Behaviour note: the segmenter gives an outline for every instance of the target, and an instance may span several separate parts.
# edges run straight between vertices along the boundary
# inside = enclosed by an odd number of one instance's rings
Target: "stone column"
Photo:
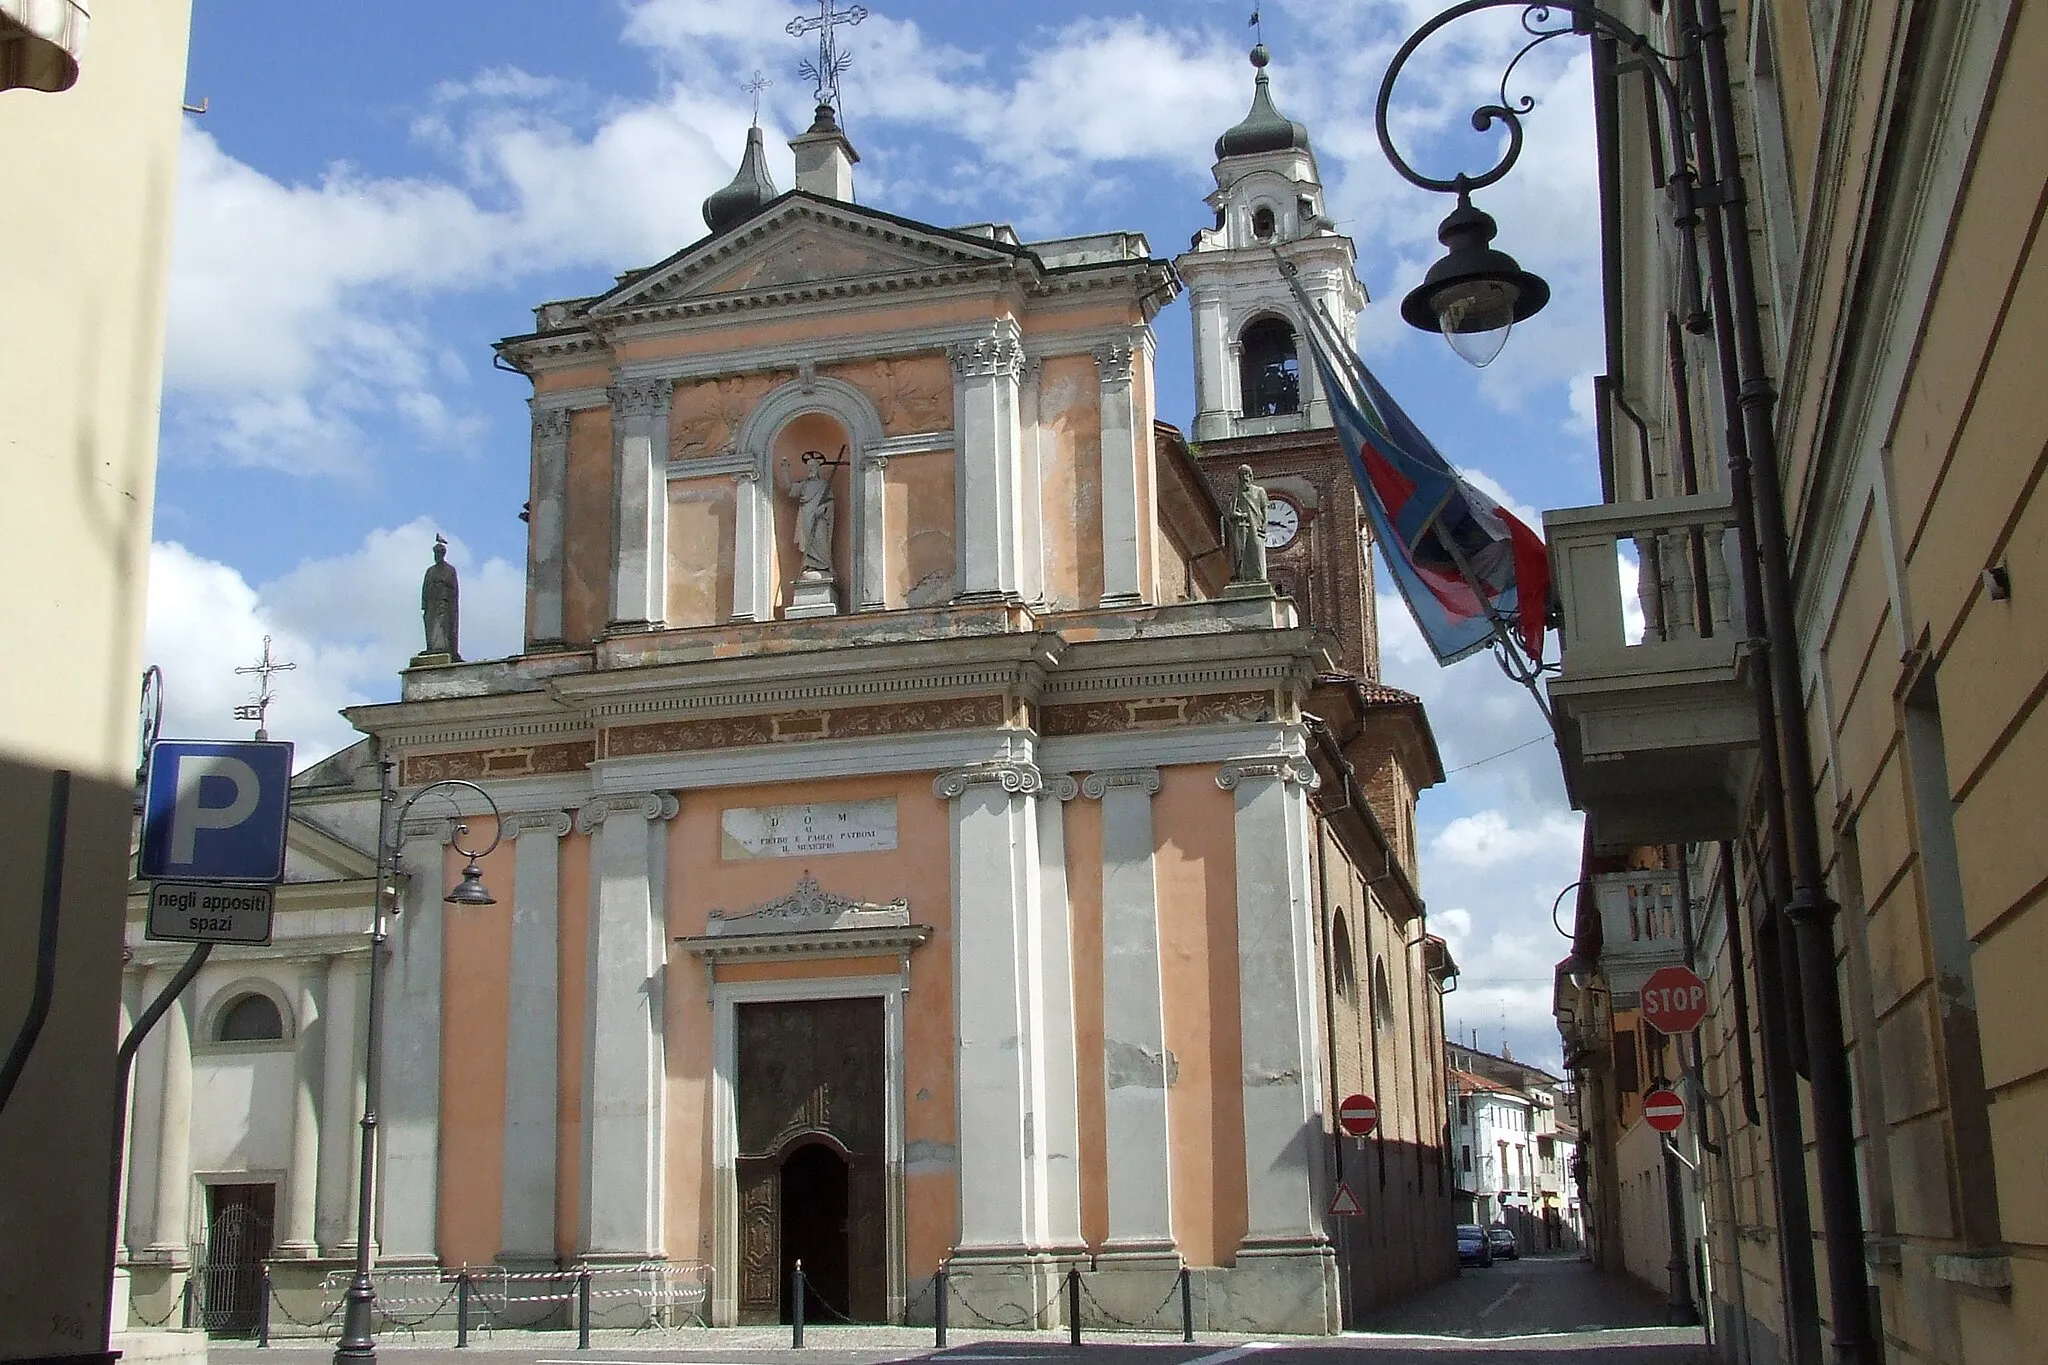
[[[1032,1311],[1047,1300],[1056,1270],[1045,1253],[1048,1200],[1045,1147],[1036,1134],[1045,1099],[1044,986],[1040,953],[1038,820],[1031,801],[1044,785],[1034,765],[1002,760],[942,773],[935,781],[935,795],[950,802],[956,1020],[959,1239],[950,1263],[974,1283],[973,1301],[997,1304],[1001,1312]],[[1057,1313],[1038,1322],[1058,1322]]]
[[[318,1254],[316,1222],[321,1140],[319,1107],[326,1025],[320,1013],[320,991],[325,975],[324,963],[317,960],[300,964],[295,1002],[294,1069],[290,1146],[284,1208],[278,1211],[281,1236],[275,1251],[279,1257],[313,1258]]]
[[[570,412],[562,408],[535,408],[532,417],[532,497],[529,509],[529,580],[531,592],[528,643],[530,649],[558,648],[564,644],[565,536],[566,482]]]
[[[499,1261],[508,1264],[554,1263],[556,1218],[559,839],[570,831],[571,819],[560,811],[508,817],[505,832],[516,840],[509,999]]]
[[[1312,767],[1300,756],[1265,755],[1230,761],[1219,768],[1215,781],[1235,796],[1235,846],[1243,1105],[1247,1165],[1248,1221],[1237,1264],[1258,1276],[1261,1257],[1271,1260],[1265,1273],[1300,1301],[1291,1318],[1273,1323],[1271,1330],[1330,1331],[1336,1328],[1337,1306],[1334,1263],[1325,1232],[1321,1202],[1326,1141],[1319,1120],[1320,1075],[1312,892],[1310,883],[1307,795],[1316,782]]]
[[[143,1260],[154,1240],[157,1161],[163,1117],[162,1093],[165,1030],[160,1022],[143,1041],[131,1065],[131,1123],[128,1142],[125,1177],[124,1237],[128,1259]],[[137,978],[132,1015],[137,1015],[155,999],[169,979],[171,968],[130,968],[131,975]]]
[[[859,562],[856,569],[857,610],[878,611],[885,609],[887,574],[886,493],[885,473],[888,461],[886,455],[868,454],[860,462],[861,488],[859,502]]]
[[[674,382],[665,378],[624,381],[611,389],[615,461],[614,474],[612,595],[607,629],[643,629],[665,623],[666,466],[668,417]]]
[[[153,1226],[149,1251],[151,1259],[175,1265],[188,1264],[190,1251],[190,1196],[193,1177],[190,1146],[192,1070],[188,987],[163,1015],[156,1028],[163,1040]],[[145,997],[153,1002],[168,986],[177,969],[169,965],[151,968],[145,988]]]
[[[774,532],[768,492],[757,469],[741,470],[736,477],[732,620],[739,621],[774,620],[775,604],[767,563]]]
[[[1012,601],[1020,599],[1021,524],[1019,377],[1023,359],[1020,334],[1013,323],[1004,322],[988,337],[948,348],[956,378],[956,539],[959,557],[959,601]]]
[[[449,820],[408,821],[399,864],[406,876],[403,913],[393,922],[386,966],[378,1140],[381,1154],[377,1227],[370,1232],[380,1245],[382,1260],[413,1264],[432,1263],[437,1257],[444,907],[441,901],[449,882],[444,853],[453,831]]]
[[[667,848],[666,821],[674,818],[679,806],[673,794],[657,793],[603,797],[582,809],[579,823],[593,838],[592,862],[594,887],[588,932],[579,1253],[582,1259],[636,1261],[662,1257],[662,1117],[664,1106],[662,975],[666,945],[663,887]]]
[[[317,1239],[324,1255],[336,1257],[352,1254],[356,1234],[357,1190],[366,1019],[362,1001],[369,956],[366,951],[332,955],[326,959],[326,1007],[324,1016],[323,1105],[317,1221]]]
[[[1019,467],[1020,513],[1019,592],[1028,603],[1043,603],[1046,597],[1045,568],[1043,430],[1041,411],[1043,360],[1033,357],[1025,361],[1020,374],[1020,426]]]
[[[1080,793],[1075,778],[1064,774],[1044,774],[1036,805],[1039,864],[1040,952],[1044,1025],[1042,1121],[1036,1126],[1044,1153],[1045,1217],[1042,1235],[1048,1250],[1057,1256],[1076,1254],[1084,1248],[1080,1220],[1080,1140],[1078,1126],[1078,1061],[1074,1042],[1075,1016],[1071,928],[1064,853],[1064,805]]]
[[[1175,1259],[1171,1212],[1167,1093],[1175,1064],[1166,1050],[1151,803],[1161,786],[1157,769],[1132,769],[1093,773],[1081,784],[1084,795],[1102,801],[1103,883],[1102,897],[1104,1058],[1109,1224],[1103,1257]]]
[[[1104,607],[1128,607],[1142,604],[1145,599],[1141,578],[1140,490],[1144,481],[1144,461],[1150,458],[1151,432],[1137,430],[1134,388],[1135,350],[1126,343],[1099,345],[1092,350],[1099,369],[1101,521]]]

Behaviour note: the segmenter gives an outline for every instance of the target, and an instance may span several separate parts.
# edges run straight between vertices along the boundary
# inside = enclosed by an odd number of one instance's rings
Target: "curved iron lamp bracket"
[[[1526,0],[1463,0],[1432,17],[1411,34],[1393,56],[1383,78],[1375,107],[1375,131],[1385,156],[1402,177],[1419,188],[1463,196],[1502,180],[1518,161],[1524,142],[1523,116],[1534,110],[1535,100],[1527,95],[1510,99],[1506,89],[1517,66],[1534,49],[1561,36],[1605,34],[1641,58],[1665,102],[1676,178],[1690,182],[1690,158],[1684,154],[1684,104],[1668,66],[1681,60],[1658,50],[1646,36],[1594,5],[1574,3],[1531,4]],[[1408,59],[1433,36],[1456,21],[1482,11],[1520,7],[1522,28],[1533,37],[1509,62],[1501,79],[1498,103],[1478,106],[1470,117],[1475,132],[1489,132],[1497,121],[1505,127],[1509,141],[1493,166],[1477,174],[1458,173],[1447,179],[1429,176],[1415,169],[1395,148],[1388,125],[1388,113],[1395,84]],[[1562,27],[1547,27],[1562,18]]]
[[[460,788],[475,792],[484,802],[494,819],[493,836],[490,843],[479,849],[466,848],[462,839],[471,831],[466,819],[459,816],[455,818],[450,844],[460,856],[473,861],[488,855],[499,845],[503,836],[503,820],[494,800],[481,785],[465,779],[446,778],[433,782],[412,795],[404,803],[392,825],[394,833],[402,828],[407,816],[418,801],[431,793],[452,788]]]

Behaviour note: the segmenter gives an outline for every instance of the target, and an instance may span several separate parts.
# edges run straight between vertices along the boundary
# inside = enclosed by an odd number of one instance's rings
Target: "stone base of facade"
[[[1332,1335],[1341,1331],[1342,1312],[1334,1250],[1326,1244],[1241,1250],[1233,1267],[1196,1269],[1193,1273],[1196,1331]]]
[[[1065,1325],[1065,1280],[1069,1262],[1049,1252],[1018,1251],[959,1253],[949,1260],[946,1277],[949,1324],[962,1329],[1047,1329]],[[935,1296],[927,1285],[921,1295],[913,1293],[912,1312],[923,1312],[923,1323],[930,1323]]]
[[[110,1353],[117,1354],[120,1360],[138,1365],[207,1365],[209,1340],[204,1332],[155,1330],[117,1332],[110,1335],[108,1342]]]
[[[1147,1250],[1138,1253],[1016,1254],[1006,1258],[956,1256],[948,1265],[949,1326],[959,1329],[1053,1330],[1068,1326],[1068,1271],[1077,1266],[1081,1272],[1080,1317],[1083,1331],[1120,1330],[1179,1332],[1184,1324],[1180,1260]],[[1185,1309],[1196,1332],[1333,1336],[1342,1329],[1336,1257],[1327,1245],[1242,1253],[1231,1267],[1189,1268]],[[908,1324],[930,1326],[935,1298],[931,1276],[911,1282]]]

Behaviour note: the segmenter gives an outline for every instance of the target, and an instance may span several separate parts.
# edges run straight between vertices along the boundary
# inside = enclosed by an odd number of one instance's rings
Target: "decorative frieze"
[[[603,733],[603,756],[607,758],[720,749],[829,739],[866,738],[997,727],[1006,724],[1007,709],[1001,696],[983,696],[918,703],[674,721],[612,728]]]
[[[401,764],[401,786],[417,786],[448,779],[479,781],[486,779],[582,772],[596,759],[596,746],[587,741],[450,753],[406,755]]]
[[[1039,732],[1048,737],[1099,734],[1212,725],[1260,723],[1274,720],[1274,694],[1262,691],[1118,700],[1076,705],[1044,706],[1039,709]]]

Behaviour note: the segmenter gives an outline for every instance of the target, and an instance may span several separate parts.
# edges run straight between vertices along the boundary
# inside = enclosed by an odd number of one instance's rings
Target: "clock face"
[[[1299,531],[1299,511],[1291,501],[1276,496],[1269,499],[1264,540],[1269,549],[1281,549],[1292,543]]]

